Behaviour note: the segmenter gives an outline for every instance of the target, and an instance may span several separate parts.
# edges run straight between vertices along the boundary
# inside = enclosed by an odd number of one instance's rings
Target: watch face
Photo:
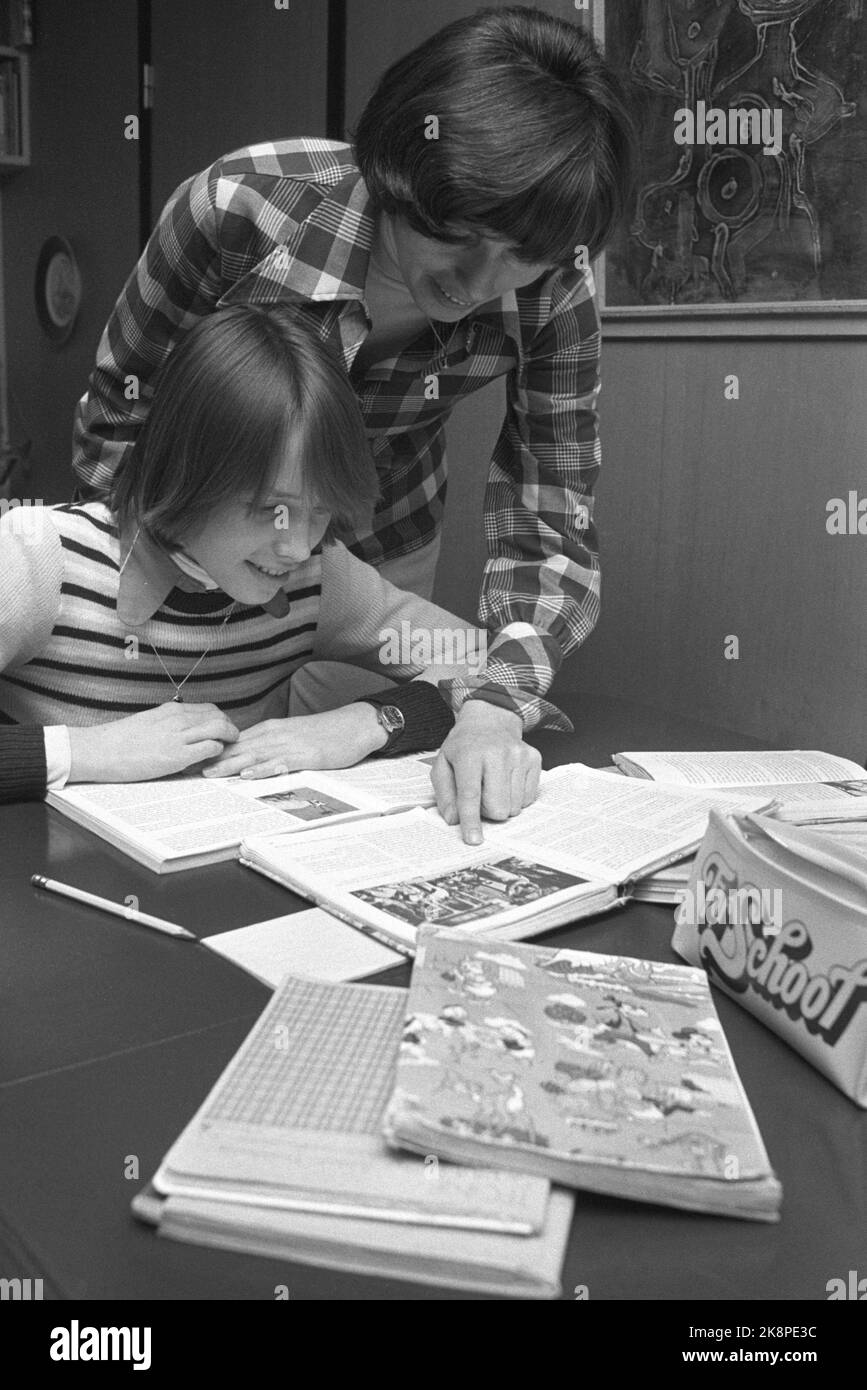
[[[380,722],[390,735],[403,730],[405,726],[404,716],[399,708],[393,705],[384,705],[379,708],[379,714]]]

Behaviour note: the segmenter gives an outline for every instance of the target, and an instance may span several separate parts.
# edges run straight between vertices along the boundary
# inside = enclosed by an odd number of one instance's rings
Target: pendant
[[[174,703],[183,703],[183,699],[180,693],[176,693],[171,702]]]

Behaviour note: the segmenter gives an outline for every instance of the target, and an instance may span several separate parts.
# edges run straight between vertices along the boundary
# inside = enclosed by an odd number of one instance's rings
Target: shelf
[[[29,56],[20,50],[6,46],[0,46],[0,172],[11,172],[30,166],[30,109],[29,86]],[[3,147],[11,142],[14,148],[6,153]]]

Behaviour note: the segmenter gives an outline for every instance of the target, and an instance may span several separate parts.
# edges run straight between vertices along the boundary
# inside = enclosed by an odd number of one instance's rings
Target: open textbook
[[[455,1161],[539,1174],[576,1188],[715,1214],[771,1221],[778,1219],[781,1193],[715,1011],[707,976],[702,969],[544,946],[488,945],[471,936],[425,929],[420,933],[392,1098],[386,1114],[385,1135],[398,1147]]]
[[[240,842],[248,835],[309,830],[327,821],[346,821],[434,804],[429,772],[433,754],[418,753],[401,759],[371,760],[340,771],[305,771],[267,779],[246,780],[239,777],[209,780],[197,774],[126,784],[80,784],[47,795],[48,804],[159,874],[196,867],[235,857]]]
[[[541,1296],[555,1294],[571,1213],[571,1200],[564,1194],[551,1194],[546,1179],[507,1172],[484,1172],[392,1152],[383,1141],[382,1129],[406,1007],[406,990],[335,984],[287,977],[160,1167],[151,1185],[133,1201],[135,1213],[177,1239],[334,1267],[468,1287]]]
[[[776,803],[772,813],[778,819],[799,823],[843,822],[867,818],[867,771],[850,760],[819,751],[785,750],[781,751],[640,752],[632,751],[614,754],[613,762],[628,776],[673,786],[759,793]]]
[[[628,897],[633,880],[696,849],[704,834],[710,808],[757,810],[766,807],[766,797],[657,787],[570,763],[542,774],[539,799],[511,822],[484,825],[485,843],[477,848],[464,845],[458,828],[446,826],[436,811],[416,809],[378,821],[323,827],[307,836],[257,835],[244,838],[240,860],[391,946],[412,952],[418,928],[429,922],[507,939],[532,935],[615,906]]]

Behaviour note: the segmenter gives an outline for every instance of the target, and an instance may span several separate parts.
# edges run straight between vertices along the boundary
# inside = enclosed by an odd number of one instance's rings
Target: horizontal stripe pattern
[[[155,653],[155,648],[178,685],[188,676],[181,695],[189,703],[216,703],[242,727],[286,714],[289,677],[313,654],[321,597],[321,555],[314,556],[298,571],[296,587],[289,591],[290,613],[279,619],[261,608],[240,605],[227,613],[231,600],[221,593],[174,590],[148,622],[130,629],[118,619],[119,541],[106,506],[95,503],[50,508],[51,522],[59,536],[64,557],[58,614],[48,644],[27,662],[0,675],[0,719],[42,724],[92,724],[134,713],[173,699],[175,692]],[[212,611],[181,611],[199,603]],[[191,670],[207,649],[207,655],[196,671]]]

